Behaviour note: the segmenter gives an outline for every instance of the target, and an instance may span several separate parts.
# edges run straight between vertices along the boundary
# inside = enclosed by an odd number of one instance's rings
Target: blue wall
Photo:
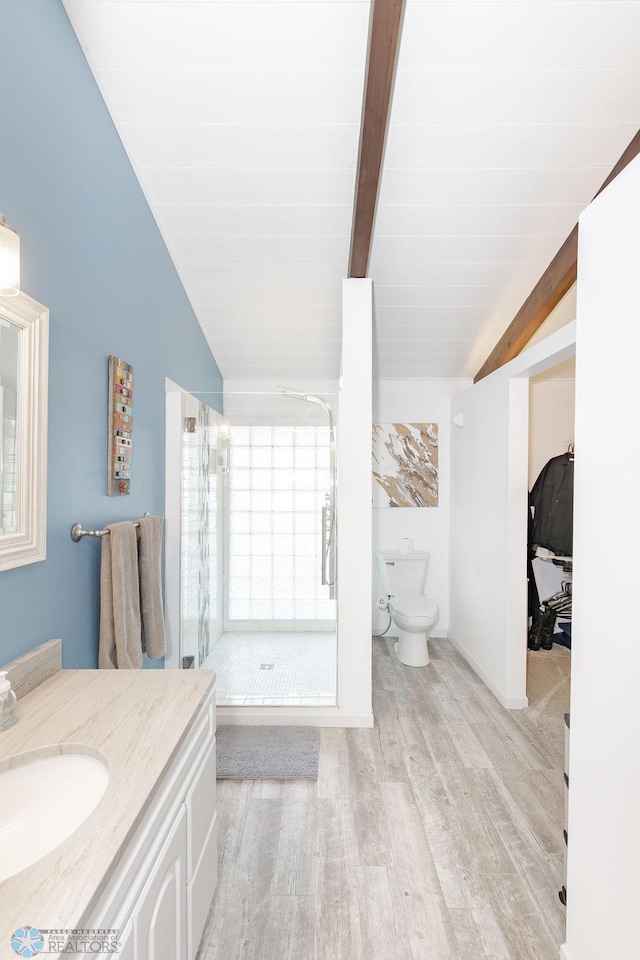
[[[0,7],[0,210],[22,237],[22,290],[50,308],[48,526],[47,561],[0,573],[0,664],[53,637],[62,637],[65,667],[97,666],[99,541],[85,539],[76,545],[70,539],[70,525],[79,520],[87,529],[118,519],[164,513],[164,393],[166,376],[188,389],[220,392],[222,381],[60,0],[2,0]],[[106,497],[107,417],[107,355],[123,356],[135,368],[134,445],[132,492],[128,498]]]

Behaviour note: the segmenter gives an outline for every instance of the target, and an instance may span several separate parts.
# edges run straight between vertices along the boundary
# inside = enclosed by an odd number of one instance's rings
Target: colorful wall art
[[[436,507],[438,503],[438,425],[434,423],[402,424],[373,424],[373,507]]]
[[[109,355],[109,388],[108,411],[109,422],[108,495],[113,496],[129,495],[131,480],[131,465],[133,449],[132,433],[133,421],[133,367],[121,358]]]

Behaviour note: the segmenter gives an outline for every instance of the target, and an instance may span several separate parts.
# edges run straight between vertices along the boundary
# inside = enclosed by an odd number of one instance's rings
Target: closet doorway
[[[545,738],[558,754],[564,754],[564,714],[569,712],[571,656],[571,598],[573,574],[572,553],[572,498],[567,492],[572,480],[574,458],[575,396],[575,356],[529,379],[529,443],[528,490],[534,492],[534,520],[529,529],[529,557],[528,572],[530,583],[529,614],[527,636],[527,681],[528,715],[544,733]]]

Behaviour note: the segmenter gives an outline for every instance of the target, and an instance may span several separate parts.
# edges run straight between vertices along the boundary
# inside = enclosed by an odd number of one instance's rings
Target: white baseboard
[[[373,713],[360,714],[341,711],[337,708],[305,707],[289,707],[279,706],[271,707],[217,706],[216,711],[218,724],[231,725],[306,725],[322,727],[361,728],[372,728],[374,724]]]
[[[448,638],[461,655],[485,684],[501,704],[503,706],[508,709],[521,709],[528,706],[528,697],[506,697],[503,692],[498,689],[494,683],[458,640],[450,629],[447,633]]]
[[[321,620],[307,620],[270,620],[224,621],[223,628],[224,633],[236,632],[251,633],[263,632],[268,633],[279,632],[336,632],[336,620],[325,619]]]
[[[440,630],[436,631],[432,631],[429,636],[429,639],[433,639],[437,640],[442,639],[448,639],[448,631],[444,630]],[[396,626],[393,623],[390,629],[384,633],[383,639],[397,639],[398,637]],[[372,629],[372,638],[377,638],[377,632]]]
[[[560,949],[560,960],[573,960],[573,956],[570,952],[566,944],[563,944]]]

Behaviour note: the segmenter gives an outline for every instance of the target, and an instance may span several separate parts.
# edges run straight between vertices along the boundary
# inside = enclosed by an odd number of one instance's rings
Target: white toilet
[[[428,636],[440,617],[437,603],[424,595],[430,555],[427,551],[411,551],[403,553],[395,549],[394,551],[380,551],[376,553],[383,590],[389,598],[389,611],[392,619],[398,628],[398,638],[395,649],[399,661],[409,666],[425,666],[429,663]]]

